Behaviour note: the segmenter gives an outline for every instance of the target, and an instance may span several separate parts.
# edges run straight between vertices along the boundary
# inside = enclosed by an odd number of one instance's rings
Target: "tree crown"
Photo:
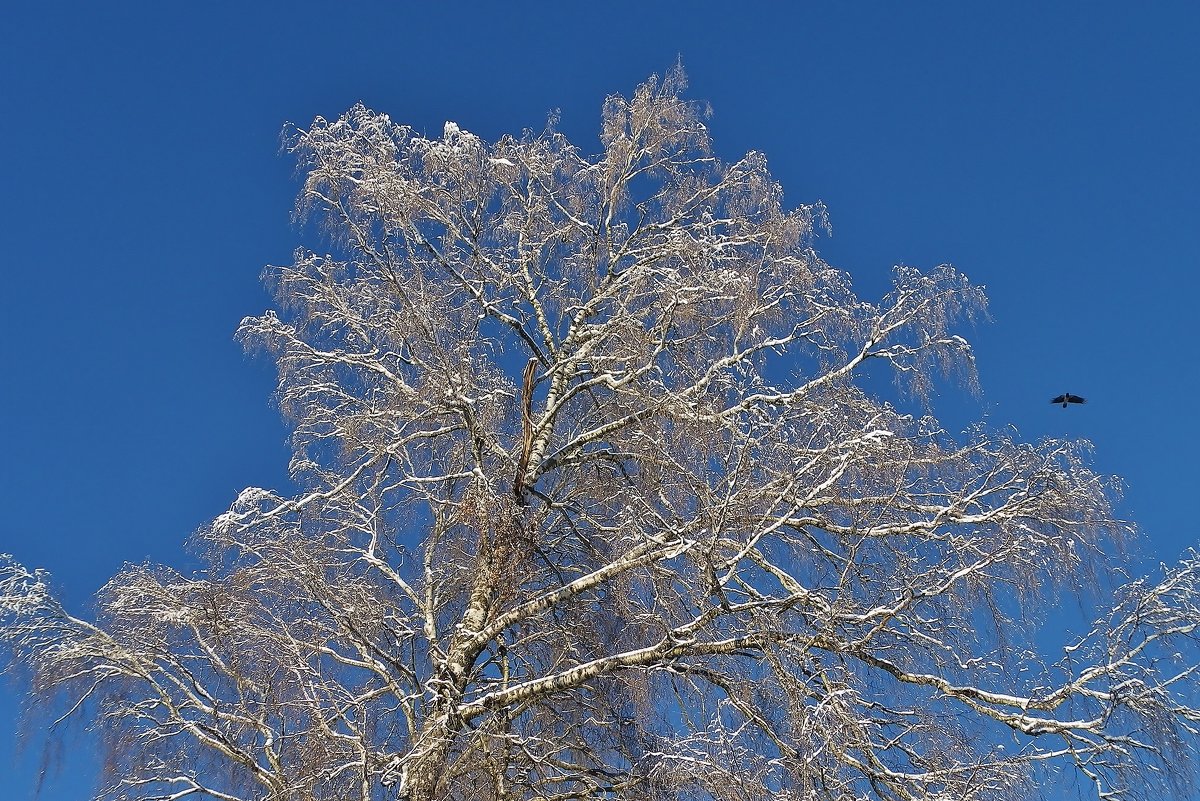
[[[1102,799],[1149,795],[1175,755],[1190,752],[1196,712],[1186,700],[1194,669],[1195,561],[1121,590],[1112,612],[1054,662],[1033,652],[1024,614],[1105,561],[1130,528],[1113,517],[1111,483],[1089,469],[1080,443],[1023,443],[981,427],[953,438],[925,411],[907,412],[861,388],[864,364],[886,364],[918,399],[940,370],[975,385],[971,348],[955,327],[986,310],[984,293],[953,268],[896,268],[894,289],[879,303],[864,302],[812,246],[826,213],[820,203],[787,209],[760,153],[727,163],[714,156],[701,107],[684,99],[681,70],[604,102],[600,155],[586,157],[552,126],[487,143],[451,123],[433,140],[362,106],[287,134],[305,176],[297,210],[327,231],[330,253],[299,249],[291,265],[267,270],[279,308],[242,322],[240,337],[271,352],[279,367],[278,402],[293,426],[295,496],[251,488],[194,539],[210,566],[198,577],[141,565],[122,571],[102,592],[94,623],[66,614],[35,573],[7,560],[1,573],[3,635],[40,692],[96,701],[93,716],[109,745],[106,798],[321,799],[325,798],[968,799],[1017,795],[1049,770],[1072,765]]]

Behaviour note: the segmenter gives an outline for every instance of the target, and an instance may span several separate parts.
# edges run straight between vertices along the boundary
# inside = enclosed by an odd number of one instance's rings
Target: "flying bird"
[[[1069,403],[1080,404],[1086,403],[1086,399],[1080,396],[1068,393],[1065,393],[1052,399],[1050,403],[1057,404],[1061,404],[1063,408],[1067,407]]]

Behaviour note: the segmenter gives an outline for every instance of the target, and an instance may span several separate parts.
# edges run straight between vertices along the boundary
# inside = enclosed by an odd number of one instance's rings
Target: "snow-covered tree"
[[[787,209],[758,152],[728,164],[713,155],[702,109],[683,98],[679,71],[604,102],[600,155],[585,156],[553,127],[487,143],[451,123],[433,140],[361,106],[288,135],[305,175],[298,211],[327,231],[329,253],[299,250],[292,265],[267,271],[279,308],[243,322],[242,339],[275,355],[279,404],[294,429],[294,497],[251,488],[193,540],[207,567],[191,577],[164,567],[129,566],[102,590],[91,621],[64,611],[41,573],[0,561],[0,631],[33,694],[85,719],[105,744],[104,799],[627,799],[980,799],[1037,797],[1038,782],[1071,780],[1084,798],[1158,798],[1184,771],[1195,741],[1199,563],[1191,561],[1120,589],[1093,628],[1050,655],[1034,625],[1043,609],[1107,572],[1130,528],[1114,517],[1110,482],[1089,470],[1079,442],[1023,443],[981,427],[953,437],[925,412],[930,381],[944,373],[973,385],[972,350],[955,329],[983,309],[985,296],[953,268],[897,269],[894,290],[878,304],[856,298],[846,274],[821,261],[811,242],[825,215],[819,204]],[[891,403],[863,389],[865,365],[888,365],[901,383]]]

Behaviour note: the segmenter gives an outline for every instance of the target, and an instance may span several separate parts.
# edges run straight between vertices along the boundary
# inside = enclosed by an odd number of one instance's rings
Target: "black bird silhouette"
[[[1086,403],[1086,398],[1068,393],[1065,393],[1052,399],[1050,403],[1057,404],[1061,404],[1063,408],[1067,407],[1068,403],[1081,404]]]

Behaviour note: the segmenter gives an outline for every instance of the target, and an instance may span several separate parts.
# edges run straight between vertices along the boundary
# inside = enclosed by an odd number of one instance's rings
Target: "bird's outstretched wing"
[[[1065,395],[1060,395],[1054,398],[1050,401],[1053,404],[1063,404],[1067,402],[1068,396],[1064,394]]]

